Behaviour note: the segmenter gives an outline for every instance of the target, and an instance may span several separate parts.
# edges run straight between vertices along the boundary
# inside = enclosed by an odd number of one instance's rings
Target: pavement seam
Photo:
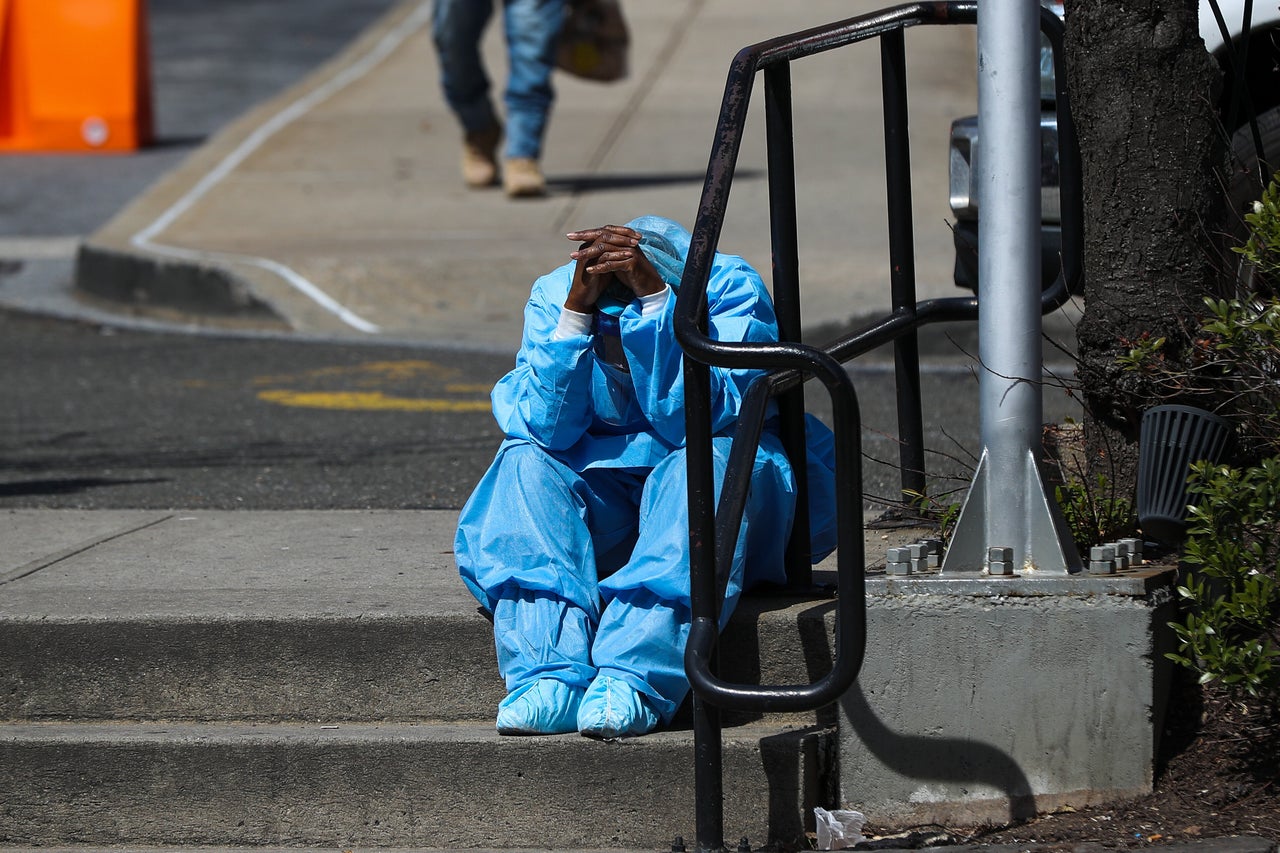
[[[43,556],[16,568],[0,574],[0,585],[4,585],[28,576],[92,549],[107,542],[138,532],[172,519],[175,516],[171,513],[147,522],[127,527],[114,532],[84,540],[52,555]]]
[[[135,233],[130,241],[134,247],[156,254],[194,262],[217,262],[247,264],[277,275],[299,292],[352,328],[368,333],[379,333],[381,328],[350,310],[291,268],[277,261],[255,256],[187,249],[154,242],[155,238],[195,205],[214,187],[275,135],[311,110],[369,73],[430,20],[431,4],[423,1],[362,55],[316,88],[296,99],[257,128],[182,196],[147,226]]]

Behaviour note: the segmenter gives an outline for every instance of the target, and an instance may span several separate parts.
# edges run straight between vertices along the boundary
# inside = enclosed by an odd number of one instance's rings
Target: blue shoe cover
[[[552,678],[543,678],[526,683],[510,693],[499,704],[496,726],[500,735],[537,735],[566,733],[576,731],[577,714],[585,689],[571,686]]]
[[[577,714],[577,728],[584,736],[606,739],[643,735],[654,730],[659,722],[659,717],[645,698],[625,681],[606,675],[599,675],[586,690]]]

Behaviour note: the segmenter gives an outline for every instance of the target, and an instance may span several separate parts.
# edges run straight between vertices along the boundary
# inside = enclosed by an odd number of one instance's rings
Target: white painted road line
[[[277,133],[338,92],[366,75],[393,52],[410,36],[429,22],[431,11],[431,3],[423,2],[355,62],[317,88],[290,104],[258,128],[188,191],[148,226],[135,234],[130,241],[136,247],[167,256],[204,262],[219,261],[248,264],[272,272],[349,326],[368,333],[379,333],[381,328],[351,311],[294,270],[273,260],[252,256],[185,249],[156,242],[157,237],[267,141]]]

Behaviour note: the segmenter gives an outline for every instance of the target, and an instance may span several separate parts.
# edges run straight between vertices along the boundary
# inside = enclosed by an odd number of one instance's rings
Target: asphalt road
[[[491,384],[511,365],[511,357],[403,349],[103,331],[88,325],[0,315],[0,361],[6,373],[0,392],[0,506],[111,508],[434,508],[459,507],[501,440],[486,399]]]
[[[513,363],[513,357],[443,349],[300,342],[283,338],[226,338],[104,330],[92,325],[0,314],[0,361],[6,372],[0,384],[0,507],[296,509],[461,507],[502,439],[489,410],[488,390]],[[939,475],[932,490],[964,489],[978,441],[977,383],[962,361],[932,363],[922,378],[930,472]],[[856,368],[853,373],[863,415],[866,494],[891,497],[897,491],[895,422],[892,372],[882,364]],[[1045,389],[1045,418],[1056,420],[1078,413],[1063,393]],[[809,408],[822,418],[829,409],[821,390],[808,390]]]

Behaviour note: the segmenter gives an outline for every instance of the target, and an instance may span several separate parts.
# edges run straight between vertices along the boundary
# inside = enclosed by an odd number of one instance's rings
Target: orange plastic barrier
[[[150,143],[152,136],[151,83],[145,0],[0,0],[0,152],[49,152],[130,151]]]

